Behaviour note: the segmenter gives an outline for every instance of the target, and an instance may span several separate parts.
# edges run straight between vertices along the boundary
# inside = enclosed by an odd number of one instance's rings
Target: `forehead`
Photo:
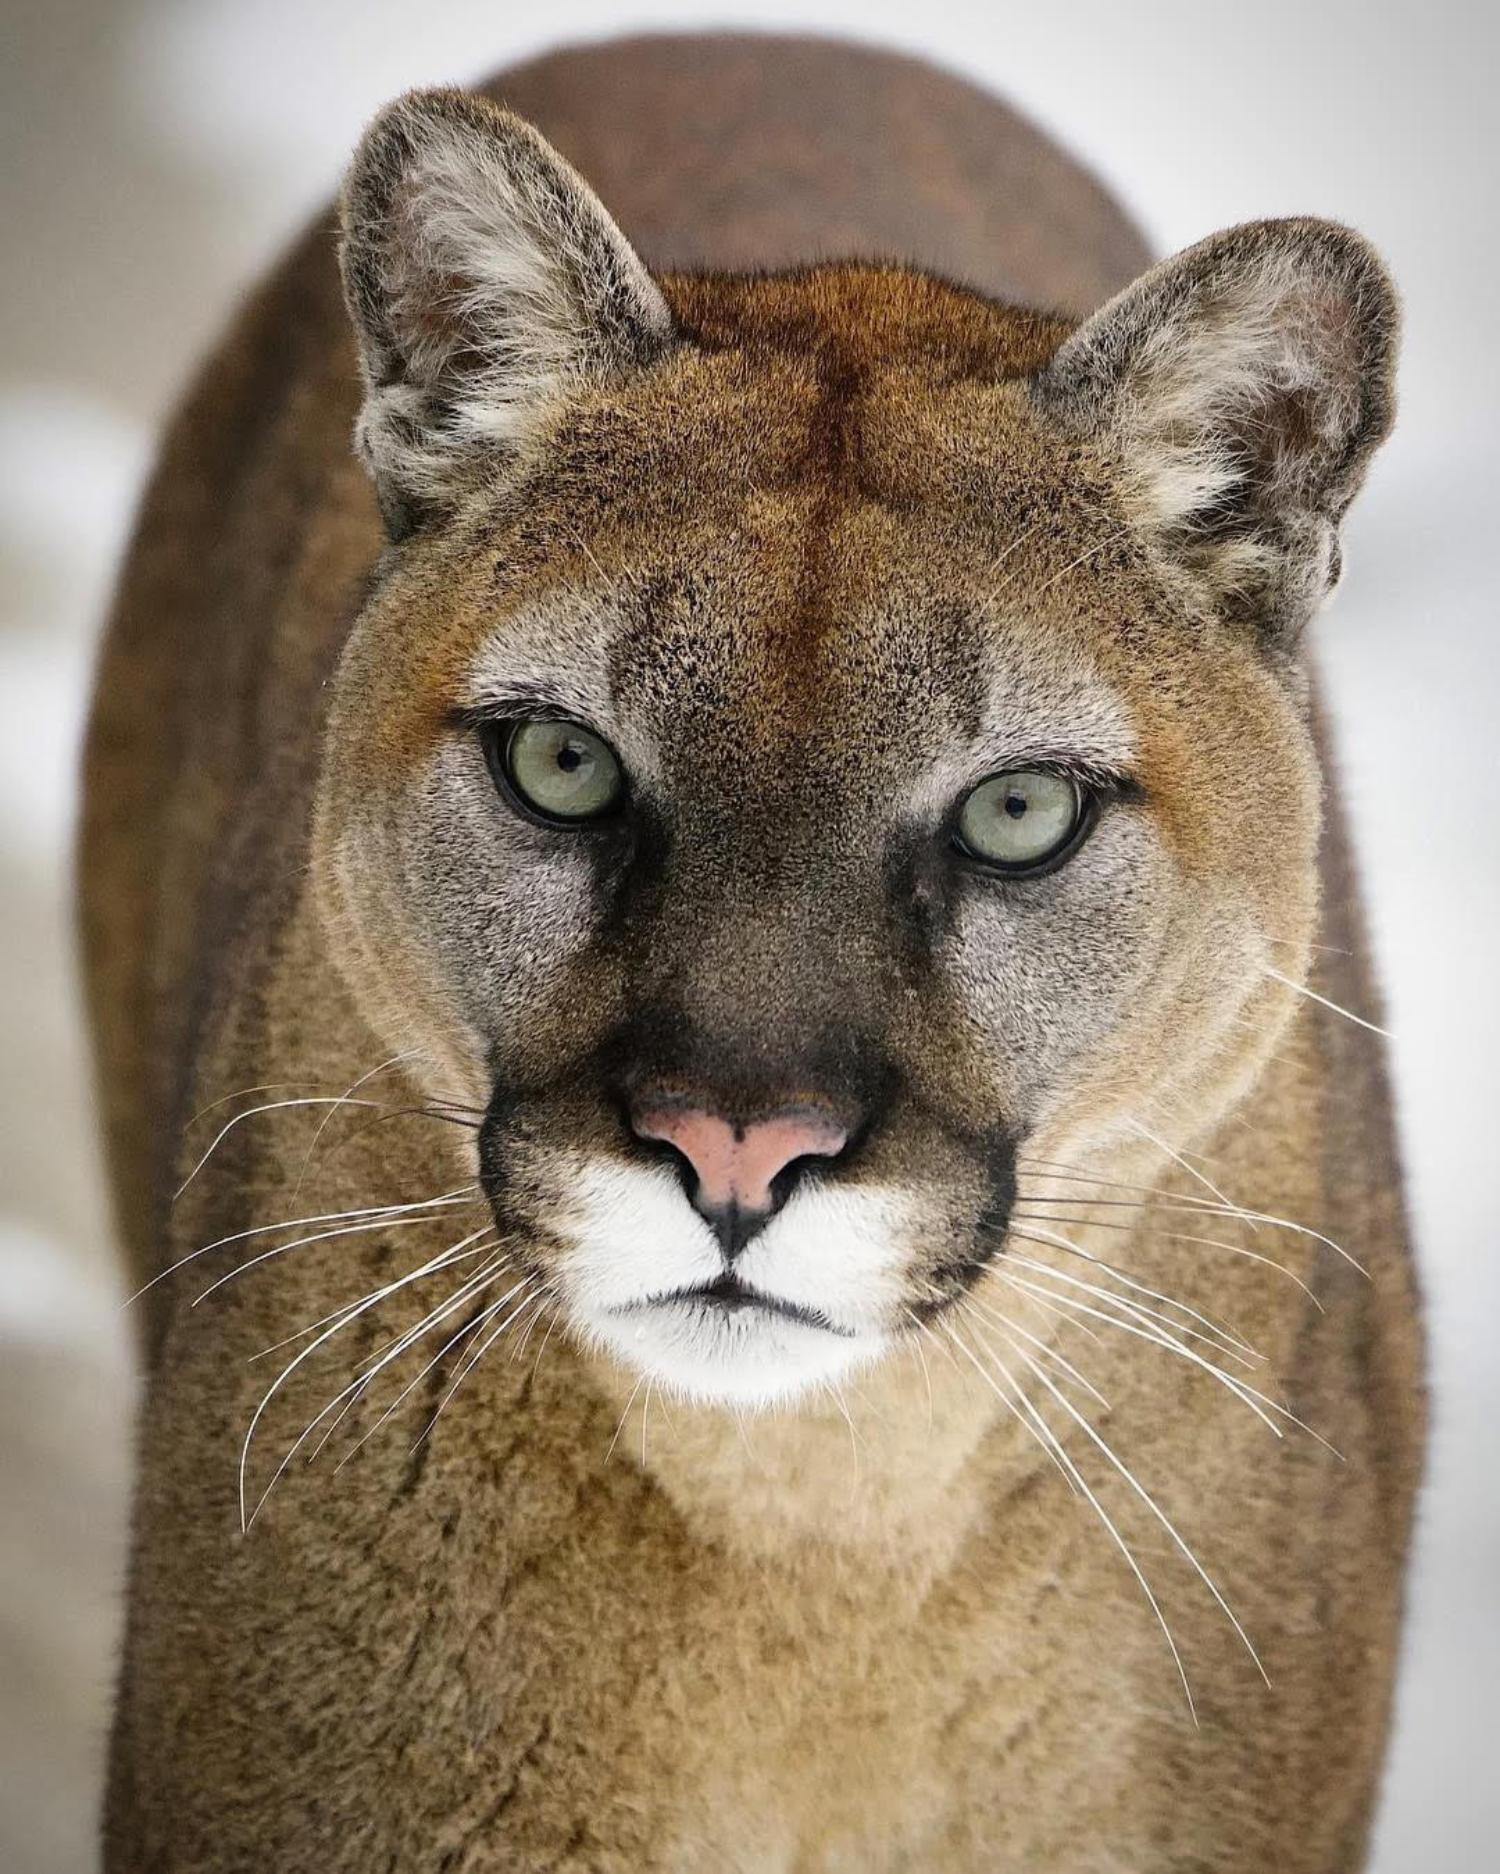
[[[854,735],[867,758],[917,756],[957,743],[1008,759],[1063,754],[1115,768],[1129,762],[1133,745],[1125,700],[1062,598],[1051,605],[1028,602],[1025,516],[985,527],[986,538],[962,542],[948,529],[936,540],[927,514],[851,500],[829,513],[814,493],[753,491],[669,537],[615,535],[567,573],[557,570],[544,592],[530,584],[488,624],[467,668],[465,701],[473,708],[526,700],[587,717],[628,740],[647,735],[657,750],[699,755],[707,745],[758,756]]]
[[[1128,719],[1157,709],[1164,660],[1179,663],[1181,628],[1118,514],[1098,466],[1061,443],[1032,411],[1024,381],[1067,330],[914,275],[836,268],[780,280],[669,283],[688,340],[668,362],[572,408],[521,485],[484,491],[400,583],[393,605],[416,604],[421,625],[403,630],[403,714],[438,724],[443,710],[518,694],[684,750],[709,737],[732,751],[855,733],[875,755],[988,736],[998,757],[1057,752],[1119,765],[1130,759]]]
[[[835,268],[761,281],[668,283],[689,341],[669,365],[574,413],[526,489],[517,524],[495,543],[496,583],[486,628],[465,673],[481,692],[526,674],[597,712],[606,697],[612,710],[684,739],[726,728],[761,741],[805,737],[855,718],[874,748],[984,730],[997,713],[1033,719],[1040,703],[1097,721],[1104,678],[1085,652],[1070,561],[1120,532],[1031,413],[1021,379],[1048,355],[1065,328],[897,270]]]

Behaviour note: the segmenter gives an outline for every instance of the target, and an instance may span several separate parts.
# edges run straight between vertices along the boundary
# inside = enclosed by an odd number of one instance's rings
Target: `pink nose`
[[[693,1201],[703,1210],[764,1212],[771,1208],[773,1179],[792,1162],[810,1156],[835,1157],[847,1142],[847,1130],[829,1116],[809,1109],[791,1109],[741,1128],[698,1107],[665,1105],[640,1109],[633,1116],[634,1129],[641,1138],[662,1141],[674,1148],[690,1165],[698,1182]]]

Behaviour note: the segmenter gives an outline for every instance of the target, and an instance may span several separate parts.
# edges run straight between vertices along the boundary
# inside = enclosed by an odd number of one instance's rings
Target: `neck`
[[[834,1395],[822,1392],[787,1407],[753,1415],[666,1399],[657,1388],[603,1358],[590,1360],[593,1377],[618,1415],[617,1458],[621,1448],[653,1474],[686,1522],[705,1537],[742,1552],[789,1557],[808,1549],[843,1550],[851,1560],[930,1577],[952,1559],[989,1494],[979,1483],[1010,1467],[1019,1481],[1044,1459],[1011,1433],[1002,1401],[939,1334],[901,1345]]]

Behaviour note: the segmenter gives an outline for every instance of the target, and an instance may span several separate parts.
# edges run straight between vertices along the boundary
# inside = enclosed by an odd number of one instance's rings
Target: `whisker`
[[[128,1307],[158,1283],[200,1257],[214,1250],[255,1236],[285,1229],[298,1229],[310,1224],[334,1223],[353,1218],[382,1218],[421,1209],[433,1209],[457,1202],[479,1188],[471,1185],[436,1197],[415,1202],[357,1208],[258,1225],[220,1237],[182,1256],[152,1277],[122,1303],[121,1308]]]
[[[1044,1357],[1054,1362],[1070,1380],[1091,1396],[1103,1410],[1110,1411],[1109,1401],[1072,1363],[1055,1348],[1023,1327],[1010,1316],[980,1299],[977,1294],[971,1292],[963,1306],[973,1307],[997,1327],[1020,1335]]]
[[[1198,1721],[1195,1703],[1180,1651],[1156,1595],[1125,1539],[1050,1426],[1015,1381],[1002,1361],[991,1352],[991,1357],[1009,1385],[1016,1389],[1031,1417],[1044,1433],[1047,1442],[1057,1455],[1057,1460],[1086,1499],[1120,1551],[1143,1593],[1165,1638],[1180,1679],[1191,1717],[1196,1728]],[[1000,1398],[1004,1398],[977,1358],[960,1340],[959,1345]]]
[[[1146,1241],[1178,1242],[1216,1248],[1269,1268],[1284,1276],[1298,1287],[1320,1313],[1326,1312],[1324,1305],[1310,1285],[1286,1264],[1247,1248],[1218,1239],[1210,1239],[1178,1232],[1151,1230]],[[1139,1224],[1105,1220],[1089,1217],[1049,1214],[1035,1218],[1023,1210],[1011,1211],[1009,1221],[1051,1225],[1056,1223],[1121,1232],[1134,1232],[1142,1228]]]
[[[470,1275],[457,1289],[403,1330],[374,1349],[363,1369],[326,1405],[307,1429],[308,1433],[330,1413],[334,1414],[307,1459],[309,1466],[316,1461],[346,1417],[364,1397],[380,1373],[399,1358],[503,1273],[513,1259],[504,1254]],[[469,1253],[484,1254],[495,1247],[492,1241]]]
[[[1119,540],[1127,537],[1131,531],[1128,527],[1119,527],[1078,555],[1032,590],[1030,597],[1032,601],[1061,581],[1067,574]]]
[[[1237,1338],[1221,1333],[1200,1331],[1142,1303],[1133,1302],[1109,1289],[1068,1274],[1053,1265],[1007,1250],[1005,1264],[1032,1268],[1072,1287],[1078,1288],[1129,1312],[1136,1317],[1153,1321],[1175,1334],[1203,1342],[1240,1365],[1251,1366],[1264,1360],[1255,1349]],[[1021,1232],[1010,1232],[1016,1239],[1042,1247],[1058,1247],[1047,1237],[1031,1236]],[[1177,1303],[1171,1303],[1197,1319],[1207,1319]]]
[[[1217,1200],[1237,1211],[1240,1207],[1204,1173],[1198,1170],[1181,1151],[1175,1149],[1134,1119],[1130,1119],[1125,1122],[1141,1136],[1164,1152],[1191,1177],[1203,1185]]]
[[[945,1320],[941,1325],[948,1336],[976,1369],[989,1388],[1034,1441],[1058,1471],[1074,1494],[1078,1494],[1078,1487],[1053,1442],[1040,1436],[1022,1409],[997,1386],[992,1376],[986,1373],[974,1353],[958,1334],[955,1325]],[[1014,1388],[1015,1382],[1009,1374],[1005,1374],[1008,1384]],[[996,1365],[1003,1374],[1003,1365],[997,1360]]]
[[[195,1179],[229,1133],[246,1120],[267,1112],[309,1106],[344,1104],[343,1096],[306,1096],[262,1103],[234,1116],[225,1124],[173,1194],[171,1203],[175,1204]],[[363,1106],[374,1106],[375,1102],[361,1100],[353,1103]]]
[[[635,1400],[645,1382],[646,1375],[642,1373],[638,1378],[627,1400],[614,1434],[606,1451],[604,1461],[608,1465]]]
[[[1177,1310],[1209,1331],[1212,1338],[1239,1349],[1241,1353],[1255,1360],[1262,1358],[1254,1346],[1230,1328],[1176,1298],[1157,1291],[1042,1224],[1033,1224],[1038,1234],[1029,1236],[1025,1240],[1060,1248],[1099,1268],[1127,1289]]]
[[[335,1474],[343,1468],[381,1427],[388,1423],[409,1396],[459,1342],[477,1332],[480,1326],[505,1307],[510,1300],[529,1286],[535,1277],[525,1276],[496,1301],[479,1310],[472,1319],[457,1330],[428,1362],[396,1395],[378,1417],[350,1447],[335,1468]],[[427,1425],[411,1447],[415,1450],[437,1419],[443,1404],[458,1384],[457,1380],[434,1412]],[[447,1303],[438,1319],[445,1319],[471,1298],[474,1290]],[[486,1281],[498,1279],[491,1275]]]
[[[395,1293],[426,1276],[443,1264],[445,1258],[481,1235],[483,1231],[440,1253],[406,1274],[375,1290],[318,1335],[286,1365],[256,1407],[242,1442],[238,1471],[238,1492],[242,1534],[247,1533],[298,1446],[293,1447],[251,1512],[247,1515],[247,1467],[256,1429],[272,1401],[294,1372],[324,1344],[354,1320]]]
[[[510,1358],[517,1361],[523,1356],[532,1334],[545,1308],[551,1289],[551,1283],[544,1280],[531,1300],[531,1315],[526,1327],[517,1345],[512,1349]]]
[[[1018,1356],[1102,1454],[1157,1520],[1208,1590],[1240,1639],[1268,1689],[1272,1683],[1256,1649],[1228,1601],[1171,1520],[1107,1442],[1023,1350],[1017,1348]]]
[[[1025,542],[1033,537],[1045,523],[1045,516],[1023,529],[1020,534],[1008,544],[988,570],[990,574],[996,573],[1019,549]],[[1014,583],[1019,573],[1013,573],[1011,577],[987,593],[988,601],[992,604]]]
[[[851,1482],[851,1502],[858,1491],[862,1478],[862,1471],[859,1436],[842,1387],[837,1382],[826,1387],[846,1424],[850,1439],[852,1471]]]
[[[1313,951],[1346,956],[1353,955],[1352,951],[1346,948],[1319,942],[1308,942],[1305,947]],[[1261,933],[1262,940],[1276,945],[1295,949],[1302,946],[1300,940],[1290,940]]]
[[[406,1050],[390,1057],[357,1078],[349,1087],[345,1095],[322,1116],[307,1150],[293,1189],[292,1200],[295,1203],[315,1156],[317,1148],[328,1127],[337,1115],[339,1108],[362,1088],[389,1070],[419,1057],[420,1050]]]
[[[314,1233],[259,1253],[217,1278],[194,1297],[190,1305],[194,1308],[227,1284],[267,1261],[318,1242],[380,1230],[426,1226],[431,1220],[428,1216],[381,1218]]]
[[[1262,973],[1288,988],[1342,1017],[1359,1027],[1386,1038],[1390,1038],[1390,1030],[1356,1014],[1327,997],[1286,975],[1269,965],[1261,964]]]
[[[543,1354],[561,1318],[561,1310],[554,1310],[545,1333],[532,1362],[531,1375],[533,1381],[538,1372]],[[552,1284],[544,1284],[542,1294],[549,1297],[555,1292]]]
[[[209,1114],[230,1101],[265,1092],[277,1092],[299,1087],[308,1087],[323,1084],[311,1078],[273,1083],[265,1083],[240,1089],[220,1096],[198,1110],[186,1121],[184,1130],[190,1130]]]
[[[251,1363],[266,1358],[312,1333],[344,1313],[350,1304],[341,1304],[317,1320],[250,1356]],[[462,1261],[488,1254],[495,1247],[495,1243],[480,1241],[475,1248],[456,1248],[446,1253],[443,1259],[431,1273],[437,1274]],[[405,1329],[373,1348],[371,1358],[380,1353],[410,1330]]]
[[[1212,1362],[1179,1340],[1156,1329],[1116,1315],[1110,1315],[1072,1297],[1053,1297],[1060,1305],[1080,1311],[1171,1352],[1204,1371],[1239,1399],[1279,1440],[1284,1434],[1269,1413],[1275,1413],[1308,1435],[1342,1461],[1342,1455],[1323,1436],[1283,1404]],[[1021,1277],[1008,1275],[997,1268],[998,1277],[1028,1294],[1035,1293],[1034,1285]],[[1139,1318],[1138,1310],[1118,1297],[1112,1297],[1114,1305]],[[1069,1280],[1046,1265],[1027,1264],[1040,1272],[1051,1274],[1056,1279]]]
[[[429,1436],[471,1370],[478,1365],[484,1354],[505,1329],[514,1323],[535,1298],[524,1296],[482,1342],[476,1342],[464,1357],[453,1380],[428,1421],[410,1447],[414,1453]],[[492,1318],[519,1290],[513,1287],[498,1303],[493,1305],[481,1315],[480,1320]],[[529,1275],[518,1287],[522,1291],[538,1278]]]
[[[1092,1207],[1145,1211],[1154,1209],[1203,1217],[1221,1216],[1253,1224],[1261,1224],[1284,1229],[1323,1244],[1368,1279],[1369,1272],[1349,1251],[1332,1238],[1308,1226],[1274,1214],[1246,1208],[1234,1203],[1216,1204],[1189,1194],[1143,1200],[1119,1200],[1086,1198],[1028,1199],[1027,1202],[1086,1202]]]
[[[933,1431],[935,1410],[931,1373],[920,1339],[913,1338],[908,1343],[918,1360],[924,1379],[927,1409],[927,1425],[929,1437]]]
[[[1254,1413],[1276,1437],[1282,1438],[1281,1428],[1254,1401],[1262,1397],[1248,1383],[1231,1374],[1159,1326],[1153,1324],[1149,1316],[1121,1298],[1096,1292],[1096,1299],[1102,1299],[1121,1312],[1111,1313],[1073,1297],[1056,1295],[1019,1276],[997,1269],[997,1276],[1023,1293],[1046,1295],[1062,1308],[1075,1310],[1171,1352],[1215,1378]],[[1006,1257],[1007,1267],[1018,1262],[1040,1275],[1067,1282],[1076,1281],[1047,1265],[1020,1258]],[[1092,1291],[1092,1285],[1076,1283],[1080,1287]]]

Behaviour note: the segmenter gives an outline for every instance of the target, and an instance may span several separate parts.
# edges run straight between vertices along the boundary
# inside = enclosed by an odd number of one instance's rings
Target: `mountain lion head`
[[[1159,266],[1083,323],[1018,310],[904,266],[827,264],[767,276],[651,276],[585,183],[526,124],[467,95],[428,92],[388,108],[362,142],[344,192],[344,276],[367,388],[357,445],[375,481],[391,541],[334,679],[313,863],[322,907],[354,995],[392,1046],[419,1051],[429,1089],[481,1107],[477,1168],[496,1221],[579,1337],[682,1393],[740,1404],[788,1398],[879,1357],[967,1292],[1005,1251],[1011,1207],[1055,1166],[1100,1164],[1126,1138],[1186,1138],[1240,1096],[1275,1043],[1305,965],[1315,907],[1319,800],[1299,641],[1339,573],[1338,524],[1390,419],[1395,306],[1379,262],[1350,231],[1306,219],[1235,228]]]

